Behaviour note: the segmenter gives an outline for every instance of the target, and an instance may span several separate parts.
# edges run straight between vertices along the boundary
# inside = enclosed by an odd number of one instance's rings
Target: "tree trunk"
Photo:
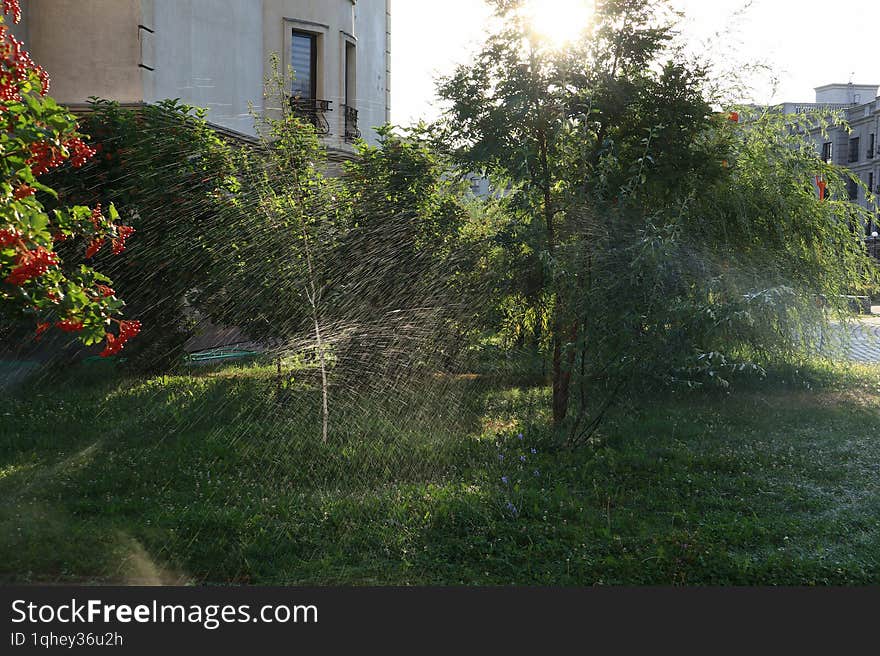
[[[317,311],[317,307],[313,305],[313,313],[316,341],[316,347],[318,351],[322,381],[322,440],[325,445],[328,441],[329,419],[329,396],[328,381],[324,348]]]
[[[563,355],[563,346],[566,341],[562,333],[567,332],[568,343],[576,344],[578,336],[578,325],[576,321],[570,325],[568,331],[564,331],[561,321],[557,321],[557,326],[554,331],[553,346],[553,371],[552,390],[553,422],[556,427],[560,426],[567,416],[570,402],[572,373],[575,362],[575,348],[570,348],[567,353]]]
[[[311,249],[307,231],[303,225],[302,230],[309,277],[309,289],[305,290],[312,310],[316,343],[316,348],[319,358],[322,383],[322,440],[326,445],[328,441],[329,421],[329,392],[324,345],[320,325],[318,303],[318,291],[315,279],[315,273],[311,255]]]

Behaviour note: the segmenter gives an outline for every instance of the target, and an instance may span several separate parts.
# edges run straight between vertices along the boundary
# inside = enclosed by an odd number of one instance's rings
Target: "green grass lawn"
[[[641,399],[621,407],[590,446],[575,452],[548,449],[544,388],[468,377],[431,379],[400,393],[355,384],[333,390],[331,444],[320,443],[319,395],[304,382],[278,389],[270,369],[252,366],[141,381],[80,371],[3,394],[0,404],[0,578],[4,582],[195,582],[271,584],[879,584],[880,568],[880,367],[827,372],[811,386],[779,380],[728,395],[700,392]]]

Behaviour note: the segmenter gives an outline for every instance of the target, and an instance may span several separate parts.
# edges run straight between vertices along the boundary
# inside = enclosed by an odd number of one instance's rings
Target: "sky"
[[[751,78],[753,93],[738,100],[761,103],[814,101],[814,87],[832,83],[880,84],[880,2],[876,0],[838,0],[834,2],[810,0],[754,0],[747,8],[744,0],[671,0],[673,7],[685,13],[681,34],[693,50],[709,49],[717,60],[735,69],[744,68],[751,64],[763,64],[767,69]],[[436,75],[450,73],[458,63],[466,63],[480,42],[491,12],[481,0],[392,0],[392,123],[404,125],[421,118],[429,120],[437,117],[438,112],[434,89]]]

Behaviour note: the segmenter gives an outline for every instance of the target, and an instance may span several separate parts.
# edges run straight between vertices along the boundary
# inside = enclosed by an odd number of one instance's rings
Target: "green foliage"
[[[138,237],[123,256],[114,259],[101,252],[94,259],[115,278],[118,292],[127,299],[131,313],[140,318],[144,326],[141,339],[125,351],[129,362],[140,369],[158,370],[180,360],[183,344],[191,335],[194,316],[187,308],[186,295],[208,283],[222,284],[228,271],[214,265],[220,252],[228,251],[224,210],[239,187],[235,174],[234,152],[205,121],[205,111],[169,100],[135,109],[121,107],[117,102],[95,99],[81,123],[94,137],[99,154],[75,176],[63,170],[51,176],[52,182],[59,190],[61,201],[95,204],[114,199],[120,215],[138,231]]]
[[[597,9],[592,34],[580,44],[563,50],[542,42],[522,15],[519,2],[498,2],[502,28],[488,37],[482,53],[440,85],[440,95],[451,103],[441,133],[441,141],[452,145],[452,154],[463,164],[509,179],[518,190],[506,201],[511,223],[505,234],[514,304],[524,308],[535,333],[548,326],[554,388],[554,415],[560,424],[568,414],[577,345],[594,339],[584,334],[578,306],[594,282],[593,266],[603,240],[627,238],[619,229],[641,219],[623,216],[622,203],[639,192],[640,215],[673,197],[717,173],[721,161],[708,168],[714,143],[694,137],[706,132],[710,108],[702,93],[703,72],[671,57],[662,49],[673,33],[671,25],[657,19],[661,2],[603,2]],[[609,328],[614,324],[611,307],[600,309]]]
[[[877,284],[877,268],[867,259],[861,236],[866,214],[850,202],[818,200],[814,184],[816,177],[827,179],[833,188],[840,188],[849,173],[818,160],[806,132],[821,119],[813,116],[791,118],[767,113],[738,125],[721,118],[709,128],[719,134],[712,138],[728,144],[727,165],[722,175],[706,181],[700,190],[682,198],[678,207],[663,207],[649,190],[640,189],[633,202],[646,195],[653,204],[651,213],[633,209],[629,202],[621,205],[591,261],[592,291],[580,299],[579,307],[584,316],[613,315],[615,331],[590,330],[598,362],[614,361],[635,375],[693,385],[711,382],[727,386],[731,375],[745,370],[759,372],[785,361],[796,361],[816,352],[821,326],[829,318],[845,319],[848,309],[844,295],[863,292]]]
[[[828,117],[801,117],[791,121],[766,113],[736,124],[714,111],[707,72],[669,48],[674,28],[666,3],[646,0],[615,0],[599,3],[592,27],[582,42],[562,49],[544,42],[531,30],[518,1],[497,2],[500,25],[474,59],[441,84],[440,95],[450,103],[436,140],[462,165],[510,182],[512,192],[502,201],[490,258],[496,311],[493,319],[506,345],[544,349],[551,361],[554,417],[566,440],[576,442],[592,433],[611,399],[640,379],[699,385],[712,381],[727,385],[733,372],[762,372],[773,363],[801,358],[813,350],[817,323],[843,312],[841,296],[869,289],[878,280],[860,239],[862,212],[846,202],[819,202],[813,185],[818,175],[839,190],[846,173],[817,159],[808,132]]]
[[[464,201],[462,185],[451,176],[449,162],[434,152],[420,127],[401,135],[386,127],[378,129],[379,143],[376,147],[360,142],[357,158],[345,163],[340,189],[345,205],[346,233],[340,239],[333,260],[346,266],[337,270],[338,282],[334,303],[343,315],[353,318],[385,315],[390,312],[406,312],[430,302],[437,313],[438,329],[442,318],[453,319],[457,312],[448,307],[455,276],[468,267],[469,252],[461,232],[469,217]]]

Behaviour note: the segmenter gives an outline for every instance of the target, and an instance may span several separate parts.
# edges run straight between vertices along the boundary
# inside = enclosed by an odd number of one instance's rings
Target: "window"
[[[349,107],[354,108],[356,103],[356,46],[352,43],[346,41],[345,46],[345,57],[344,104]]]
[[[874,172],[869,172],[867,180],[868,191],[873,194],[875,190],[874,189],[874,183],[875,181]],[[876,226],[873,221],[869,220],[866,226],[866,236],[871,237],[875,230]],[[871,209],[871,205],[869,203],[868,208]],[[873,208],[876,210],[876,203]]]
[[[832,162],[833,152],[833,142],[825,142],[822,147],[822,159],[827,163]]]
[[[847,184],[847,191],[849,200],[854,202],[858,200],[858,183],[852,179],[848,179]]]
[[[875,155],[876,147],[876,133],[871,133],[868,138],[868,142],[867,159],[873,159]]]
[[[294,29],[291,31],[290,54],[290,66],[293,70],[290,104],[293,115],[312,124],[315,128],[318,135],[325,136],[331,133],[330,124],[326,115],[334,110],[330,109],[331,101],[318,99],[318,93],[324,91],[319,84],[319,61],[321,37],[317,34]]]
[[[851,163],[858,162],[860,154],[860,138],[856,137],[849,140],[849,157],[848,162]]]
[[[294,79],[292,83],[292,97],[297,98],[308,100],[314,100],[317,96],[317,52],[316,35],[293,30],[291,52],[291,66],[294,72]]]
[[[344,102],[343,108],[344,112],[344,138],[346,142],[351,143],[362,137],[358,126],[358,112],[355,105],[357,101],[356,71],[357,61],[355,44],[346,40],[344,44],[344,88],[343,92]]]

